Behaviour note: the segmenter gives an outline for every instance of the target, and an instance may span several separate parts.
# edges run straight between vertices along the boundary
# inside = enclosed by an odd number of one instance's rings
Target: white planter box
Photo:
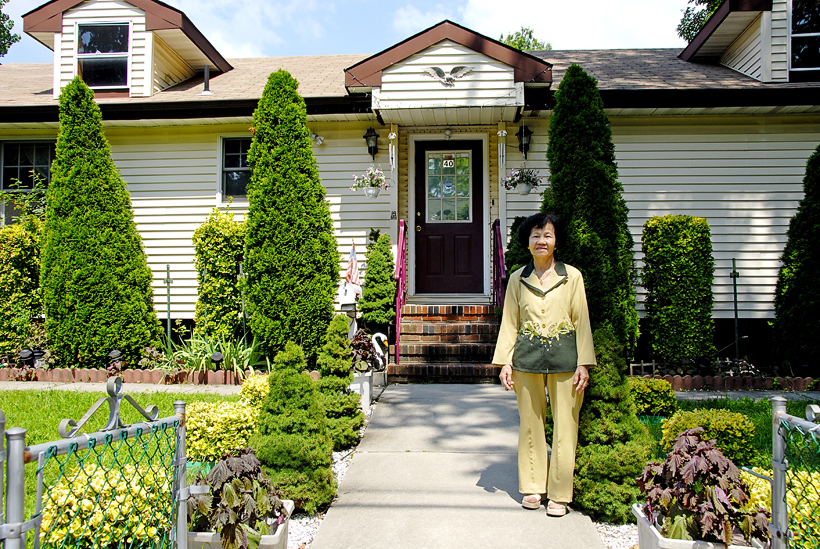
[[[187,542],[189,547],[193,549],[222,549],[221,539],[220,535],[214,532],[188,532],[188,537]],[[275,533],[271,535],[262,535],[259,545],[259,549],[287,549],[289,518],[287,518],[277,529]],[[294,512],[294,502],[291,500],[283,500],[283,503],[289,515]]]
[[[373,385],[376,386],[383,387],[387,386],[387,373],[386,369],[386,370],[373,372]]]
[[[701,541],[693,541],[670,539],[661,536],[659,532],[650,522],[643,513],[643,505],[639,504],[633,504],[632,509],[633,514],[637,518],[640,549],[727,549],[726,544]],[[766,547],[753,539],[753,546],[761,548]],[[744,549],[744,546],[730,545],[728,549]]]
[[[349,389],[353,392],[361,395],[361,406],[363,411],[369,409],[373,392],[373,371],[369,371],[365,373],[354,373],[354,381],[349,385]]]

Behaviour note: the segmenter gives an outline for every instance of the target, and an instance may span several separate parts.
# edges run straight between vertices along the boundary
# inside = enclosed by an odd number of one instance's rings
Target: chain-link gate
[[[62,420],[59,429],[61,440],[25,447],[25,429],[8,429],[7,513],[6,522],[0,525],[0,541],[4,541],[6,549],[25,549],[27,532],[33,531],[33,539],[28,547],[71,548],[161,549],[175,547],[186,549],[187,511],[183,503],[187,498],[184,418],[185,402],[174,402],[175,416],[159,419],[156,406],[144,410],[128,395],[122,394],[122,381],[117,377],[108,379],[107,389],[109,396],[100,398],[77,424],[71,419]],[[37,467],[36,512],[29,521],[24,521],[24,467],[27,463]],[[80,433],[81,428],[105,402],[109,408],[108,422],[102,430],[91,434]],[[121,423],[120,406],[123,400],[128,401],[147,421],[128,426]],[[177,540],[177,530],[183,533]]]

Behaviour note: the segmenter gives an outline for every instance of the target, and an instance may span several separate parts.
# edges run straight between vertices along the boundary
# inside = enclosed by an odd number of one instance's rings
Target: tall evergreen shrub
[[[638,420],[626,376],[626,364],[623,347],[609,329],[594,332],[597,366],[590,370],[590,383],[586,390],[579,420],[579,435],[576,459],[574,485],[574,504],[588,513],[595,519],[616,523],[632,522],[631,505],[639,501],[641,495],[635,480],[640,474],[649,458],[653,444],[645,426]],[[548,406],[547,429],[548,442],[552,436],[551,412]]]
[[[820,363],[820,349],[818,345],[820,338],[820,245],[820,151],[820,145],[808,160],[803,182],[804,196],[789,224],[787,242],[781,258],[782,265],[779,271],[774,300],[775,315],[774,328],[779,354],[786,363],[794,367],[807,366],[814,368]]]
[[[290,341],[274,360],[273,371],[269,376],[269,394],[263,402],[258,420],[259,432],[250,441],[271,479],[272,483],[282,494],[283,498],[293,500],[297,508],[312,513],[332,500],[336,489],[336,480],[331,468],[333,443],[328,431],[327,421],[319,400],[318,389],[310,376],[305,372],[306,364],[303,349]]]
[[[229,339],[237,333],[241,325],[241,292],[238,282],[240,266],[244,256],[245,236],[245,227],[243,223],[235,221],[233,213],[229,211],[223,212],[215,208],[204,223],[195,230],[192,239],[195,250],[194,262],[198,273],[198,298],[195,311],[195,335],[219,339]]]
[[[317,368],[321,376],[318,382],[320,393],[320,401],[325,411],[334,451],[352,447],[359,440],[359,431],[364,423],[364,415],[360,409],[361,396],[351,392],[348,387],[353,380],[353,362],[348,334],[350,321],[346,314],[337,314],[332,320],[327,331],[325,341],[317,356]]]
[[[159,326],[154,310],[151,285],[152,275],[134,222],[129,193],[110,156],[110,148],[102,130],[102,117],[91,90],[77,76],[60,94],[60,125],[51,182],[48,188],[44,244],[42,255],[42,288],[47,330],[55,355],[61,365],[86,367],[106,364],[106,355],[113,349],[119,349],[126,361],[136,364],[143,348],[154,343]]]
[[[269,355],[283,349],[286,341],[298,341],[312,357],[320,345],[333,313],[339,275],[339,258],[328,204],[319,177],[306,124],[306,109],[304,101],[297,92],[298,83],[286,70],[271,74],[254,115],[254,135],[248,157],[251,168],[251,180],[248,190],[249,209],[246,242],[247,297],[253,335],[265,341]]]
[[[516,216],[512,224],[510,230],[509,240],[504,257],[508,280],[513,272],[529,263],[532,259],[532,255],[528,248],[522,246],[518,237],[519,229],[522,223],[526,220],[526,216]]]
[[[375,242],[369,245],[366,254],[366,270],[362,287],[362,295],[358,303],[358,308],[364,321],[370,326],[382,324],[388,324],[394,321],[396,316],[395,305],[396,295],[395,266],[391,246],[390,237],[382,233]]]
[[[576,64],[567,70],[556,92],[556,104],[550,119],[550,136],[547,153],[552,183],[544,193],[542,211],[558,214],[567,224],[568,240],[556,253],[559,259],[578,268],[583,273],[593,330],[609,326],[630,354],[634,351],[638,334],[638,320],[632,274],[633,240],[627,224],[628,209],[622,195],[623,189],[618,177],[610,126],[597,86],[597,81]]]
[[[715,356],[712,285],[714,273],[710,227],[706,219],[687,215],[655,216],[645,222],[642,237],[642,250],[644,254],[644,266],[641,277],[646,292],[645,305],[649,344],[654,357],[664,361]]]
[[[39,289],[40,267],[40,255],[43,223],[36,216],[27,216],[16,223],[0,228],[0,356],[14,354],[23,345],[34,317],[42,313],[42,302]]]

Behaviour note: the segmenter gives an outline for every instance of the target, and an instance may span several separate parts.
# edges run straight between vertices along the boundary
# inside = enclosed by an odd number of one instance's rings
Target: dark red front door
[[[422,141],[416,142],[415,223],[416,293],[484,293],[484,269],[483,236],[485,223],[483,208],[483,141]]]

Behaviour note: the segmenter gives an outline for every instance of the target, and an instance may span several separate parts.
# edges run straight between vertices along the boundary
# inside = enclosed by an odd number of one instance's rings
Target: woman
[[[556,260],[555,252],[564,242],[561,220],[557,216],[539,213],[527,218],[520,227],[518,238],[532,253],[532,262],[512,274],[508,282],[502,321],[493,363],[502,367],[500,378],[505,390],[515,390],[520,418],[518,457],[519,490],[523,495],[522,506],[528,509],[538,509],[546,496],[549,500],[546,513],[551,516],[564,516],[572,496],[579,413],[589,378],[588,368],[596,364],[583,278],[577,269]],[[552,459],[550,463],[545,433],[546,409],[545,387],[548,392],[553,421]]]

